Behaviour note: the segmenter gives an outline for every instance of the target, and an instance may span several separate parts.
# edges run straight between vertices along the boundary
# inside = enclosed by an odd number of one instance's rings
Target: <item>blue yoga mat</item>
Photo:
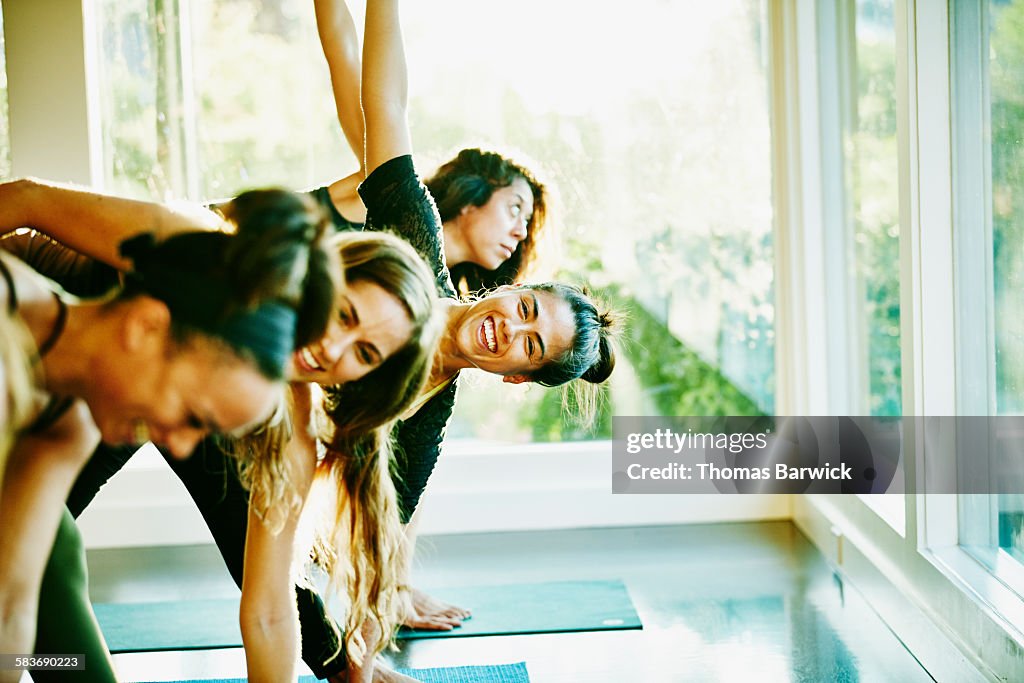
[[[401,629],[397,638],[411,640],[416,639],[610,630],[641,629],[642,625],[623,582],[615,581],[554,582],[531,584],[515,584],[496,586],[463,586],[437,589],[429,593],[442,600],[471,610],[474,616],[452,631],[429,631]]]
[[[435,638],[628,629],[643,628],[622,581],[586,581],[441,588],[429,592],[443,600],[470,609],[474,614],[462,627],[449,631],[415,631],[403,629],[398,635],[399,639]],[[218,600],[95,604],[95,612],[112,653],[242,647],[238,622],[238,599]]]
[[[422,669],[399,669],[400,672],[426,683],[530,683],[525,663],[520,662],[512,664]],[[246,678],[234,678],[230,679],[210,679],[179,681],[173,683],[246,683]],[[299,683],[320,683],[312,676],[303,676],[298,679]]]

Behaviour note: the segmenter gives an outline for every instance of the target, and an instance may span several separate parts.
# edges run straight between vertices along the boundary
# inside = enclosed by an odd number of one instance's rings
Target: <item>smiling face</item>
[[[508,186],[496,189],[486,203],[479,207],[471,205],[464,207],[455,219],[455,225],[459,229],[467,250],[467,260],[492,271],[511,257],[517,247],[527,236],[527,229],[534,210],[533,194],[529,183],[520,175]]]
[[[505,376],[507,381],[514,382],[528,381],[529,376],[547,363],[559,358],[570,349],[575,333],[573,313],[568,303],[554,293],[523,288],[515,288],[494,293],[472,304],[458,319],[454,339],[459,355],[473,365],[484,371]]]
[[[134,310],[117,340],[120,344],[110,343],[97,365],[94,379],[84,397],[104,441],[113,444],[141,444],[149,439],[180,459],[189,456],[200,439],[211,433],[242,433],[269,417],[281,395],[281,384],[265,378],[251,363],[243,361],[226,349],[200,336],[180,345],[169,337],[166,308],[158,302],[144,298],[129,304]]]
[[[374,282],[366,280],[358,280],[347,285],[340,299],[337,316],[329,325],[325,336],[315,343],[301,349],[292,356],[288,377],[293,380],[310,381],[322,384],[339,384],[359,379],[380,365],[385,360],[408,343],[413,331],[413,325],[408,313],[399,299]]]

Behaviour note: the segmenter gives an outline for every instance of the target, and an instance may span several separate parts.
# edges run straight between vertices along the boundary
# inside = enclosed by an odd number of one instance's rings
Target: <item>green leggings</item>
[[[112,660],[96,619],[89,598],[84,546],[77,526],[70,512],[65,508],[56,539],[44,575],[39,607],[35,654],[80,654],[85,656],[85,669],[81,671],[32,671],[32,679],[38,683],[58,683],[66,681],[76,681],[92,683],[116,683]]]

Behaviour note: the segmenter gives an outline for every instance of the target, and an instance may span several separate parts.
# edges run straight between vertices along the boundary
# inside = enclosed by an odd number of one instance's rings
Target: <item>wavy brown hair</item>
[[[487,203],[495,190],[511,185],[518,178],[522,178],[529,184],[533,197],[534,209],[527,227],[527,237],[519,243],[513,254],[496,269],[488,270],[474,263],[466,262],[450,268],[452,281],[462,295],[530,279],[538,269],[548,234],[547,226],[549,190],[529,168],[500,153],[476,148],[462,149],[453,159],[444,164],[424,183],[435,200],[442,223],[454,219],[467,206],[481,207]]]

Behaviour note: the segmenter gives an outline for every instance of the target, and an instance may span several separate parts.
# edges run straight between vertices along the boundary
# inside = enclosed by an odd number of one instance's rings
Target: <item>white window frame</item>
[[[901,311],[903,410],[906,415],[988,414],[977,398],[984,392],[971,373],[980,359],[958,357],[960,334],[977,328],[978,308],[969,306],[981,284],[985,260],[969,237],[954,231],[956,212],[971,210],[954,190],[953,101],[950,86],[950,11],[944,2],[896,0],[901,253]],[[986,678],[1019,679],[1024,663],[1020,657],[1022,602],[958,545],[958,497],[953,494],[906,495],[906,534],[903,538],[872,511],[864,501],[855,497],[806,496],[794,499],[794,520],[834,561],[842,574],[858,586],[885,620],[938,680],[979,680],[979,669]],[[904,444],[906,475],[919,486],[932,477],[956,475],[941,469],[956,466],[951,454],[927,450],[920,430],[907,429]],[[816,3],[796,1],[797,12],[814,12]],[[960,285],[974,281],[974,291]]]

